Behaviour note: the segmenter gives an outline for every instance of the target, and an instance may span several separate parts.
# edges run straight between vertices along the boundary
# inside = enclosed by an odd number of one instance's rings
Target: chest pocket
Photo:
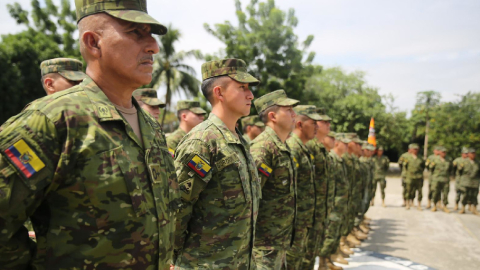
[[[294,180],[293,182],[294,174],[292,160],[287,156],[280,156],[278,162],[278,163],[274,171],[274,174],[271,180],[273,180],[275,191],[282,194],[287,194],[294,190],[294,185]]]
[[[246,183],[249,181],[248,172],[248,166],[242,162],[237,153],[232,149],[225,147],[220,152],[220,159],[215,163],[217,176],[219,180],[222,193],[226,208],[232,209],[240,205],[244,205],[246,201],[251,201],[251,195],[250,186]]]
[[[74,175],[84,178],[83,182],[85,186],[85,190],[96,212],[96,222],[98,227],[108,226],[116,222],[123,222],[128,219],[133,215],[139,217],[145,214],[148,210],[150,206],[147,202],[146,194],[149,189],[148,183],[142,183],[141,179],[142,173],[138,167],[130,169],[130,160],[124,151],[122,146],[97,154],[90,158],[78,161],[76,165],[78,171]]]

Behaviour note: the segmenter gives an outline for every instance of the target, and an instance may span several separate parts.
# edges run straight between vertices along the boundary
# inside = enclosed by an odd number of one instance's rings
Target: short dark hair
[[[181,110],[177,111],[177,117],[179,120],[180,122],[181,120],[181,115],[187,111],[190,111],[186,109]]]
[[[280,108],[280,106],[276,105],[272,105],[274,106],[269,107],[259,114],[259,117],[262,122],[266,124],[267,123],[269,119],[268,120],[268,115],[270,112],[274,112],[277,113]]]

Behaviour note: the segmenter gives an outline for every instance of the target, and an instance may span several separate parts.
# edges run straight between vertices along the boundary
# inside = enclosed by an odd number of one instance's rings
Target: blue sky
[[[396,97],[395,106],[401,110],[408,111],[412,109],[415,102],[415,96],[418,91],[431,90],[440,91],[444,101],[457,100],[457,94],[463,94],[469,91],[480,92],[480,1],[476,0],[365,0],[361,1],[353,0],[276,0],[276,4],[283,10],[294,8],[299,21],[296,31],[302,41],[309,34],[316,36],[309,50],[316,51],[315,63],[328,67],[339,66],[348,71],[361,70],[366,72],[369,85],[379,88],[381,94],[392,94]],[[202,28],[204,23],[214,24],[228,20],[235,24],[236,20],[233,0],[157,0],[148,2],[149,13],[163,23],[167,24],[171,23],[182,31],[183,37],[177,46],[182,50],[199,49],[206,53],[216,52],[224,45]],[[22,30],[9,15],[5,8],[0,8],[0,34],[14,33]],[[201,62],[191,60],[191,64],[196,68],[199,78]],[[30,0],[19,0],[23,7],[29,7]],[[245,6],[249,1],[241,1]]]

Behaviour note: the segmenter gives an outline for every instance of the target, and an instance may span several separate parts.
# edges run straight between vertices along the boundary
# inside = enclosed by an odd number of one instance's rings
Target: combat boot
[[[459,214],[464,214],[465,212],[465,205],[462,205],[462,208],[459,212]]]
[[[372,199],[370,203],[370,206],[374,206],[374,200]]]
[[[443,209],[444,212],[446,213],[450,213],[450,210],[446,207],[448,206],[444,206]]]
[[[331,270],[343,270],[343,268],[339,266],[334,265],[331,258],[329,257],[327,258],[325,258],[326,263],[327,267]]]
[[[324,257],[320,257],[319,261],[319,265],[318,270],[327,270],[329,269],[326,264],[326,259]]]
[[[364,240],[368,238],[368,237],[365,233],[361,232],[358,228],[354,227],[353,229],[353,233],[355,237],[359,240]]]
[[[427,202],[427,204],[426,209],[430,209],[431,205],[431,201],[430,198]]]
[[[386,208],[384,207],[386,207],[385,202],[384,198],[383,200],[382,198],[382,207]]]
[[[354,253],[354,251],[353,251],[347,246],[345,242],[341,243],[340,244],[340,249],[344,254],[349,255],[353,255]]]
[[[472,204],[472,213],[476,215],[479,215],[479,211],[478,213],[476,206],[473,206]]]
[[[458,210],[458,203],[456,203],[454,209],[455,211]]]
[[[360,230],[366,234],[368,234],[370,230],[370,229],[369,227],[364,225],[365,224],[360,224],[359,226]]]
[[[346,240],[347,238],[347,242],[348,242],[354,245],[354,246],[358,246],[362,244],[361,243],[351,232],[347,237]]]
[[[406,210],[409,210],[410,208],[410,202],[408,201],[406,201]]]
[[[437,208],[435,204],[431,210],[432,212],[436,212],[437,210]],[[427,208],[428,208],[428,207],[427,206]]]
[[[418,203],[417,210],[422,211],[423,210],[421,206],[421,202],[419,200]]]
[[[342,257],[346,259],[346,258],[350,258],[349,254],[347,254],[342,251],[342,247],[340,243],[337,249],[337,250]]]
[[[349,264],[347,260],[345,260],[345,258],[340,254],[340,250],[338,247],[337,250],[331,257],[332,261],[342,264],[347,265]]]

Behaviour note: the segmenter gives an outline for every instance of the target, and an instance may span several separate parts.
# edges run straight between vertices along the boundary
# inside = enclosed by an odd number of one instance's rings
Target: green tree
[[[309,104],[315,105],[327,109],[327,113],[332,119],[332,130],[339,132],[355,132],[363,139],[367,139],[370,120],[373,116],[375,123],[377,142],[382,145],[387,149],[386,153],[393,159],[397,157],[404,147],[406,142],[408,122],[406,118],[406,113],[400,112],[393,105],[394,100],[392,96],[381,96],[378,92],[377,88],[369,86],[366,81],[364,72],[358,71],[348,73],[337,67],[322,70],[322,72],[314,75],[307,81],[305,88],[304,95]]]
[[[234,25],[229,21],[211,26],[207,24],[203,25],[209,33],[216,37],[226,45],[225,51],[218,53],[223,57],[228,57],[244,59],[247,63],[249,72],[262,81],[260,88],[254,95],[259,96],[274,90],[284,89],[290,97],[301,99],[304,86],[307,79],[313,72],[321,70],[321,67],[311,65],[315,55],[312,51],[308,54],[307,50],[314,38],[311,34],[303,42],[299,42],[297,35],[293,32],[298,23],[294,9],[289,9],[287,13],[276,7],[274,0],[269,0],[262,2],[251,0],[244,12],[239,0],[235,0],[236,14],[238,25]],[[210,56],[207,60],[214,58]]]
[[[440,103],[441,95],[440,93],[431,90],[427,91],[417,92],[417,100],[416,104],[415,109],[417,113],[415,119],[417,125],[423,122],[425,126],[423,136],[424,134],[424,157],[426,160],[428,153],[429,127],[430,125],[430,116],[429,114],[432,108],[436,106]]]
[[[80,59],[77,43],[73,40],[73,33],[76,29],[75,22],[75,14],[72,10],[68,0],[63,0],[59,9],[49,0],[45,1],[45,6],[41,6],[38,0],[31,1],[32,9],[30,14],[17,3],[7,5],[8,10],[17,23],[25,25],[27,30],[14,34],[2,35],[0,46],[0,69],[3,73],[0,77],[0,94],[2,98],[2,105],[0,109],[0,124],[12,116],[20,112],[26,104],[45,95],[41,82],[39,65],[44,60],[59,57],[70,57]]]
[[[169,25],[167,34],[164,35],[157,38],[159,43],[160,53],[154,56],[154,69],[152,81],[147,87],[157,89],[162,86],[165,86],[166,90],[165,99],[166,105],[165,110],[168,110],[171,106],[171,99],[173,95],[181,91],[188,97],[197,97],[200,89],[200,82],[196,77],[195,69],[185,63],[185,59],[189,57],[194,57],[198,59],[203,59],[202,55],[198,50],[184,51],[176,52],[175,44],[181,37],[181,32]],[[166,114],[163,114],[161,124],[163,125]]]

